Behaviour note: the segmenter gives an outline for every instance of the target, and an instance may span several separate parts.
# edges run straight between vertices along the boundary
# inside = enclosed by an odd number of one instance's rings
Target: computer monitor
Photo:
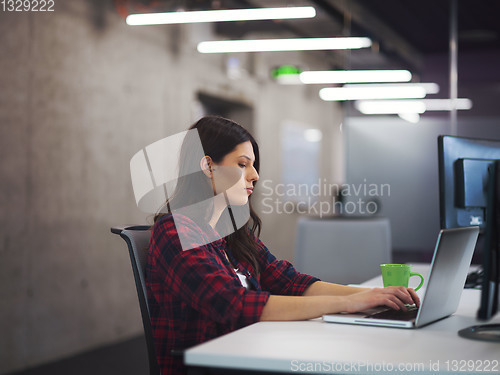
[[[481,229],[480,239],[476,251],[480,253],[482,260],[481,300],[477,319],[488,320],[497,313],[499,301],[500,247],[500,238],[497,234],[500,230],[500,221],[498,209],[500,202],[499,184],[500,176],[500,141],[458,137],[452,136],[438,136],[438,143],[440,205],[440,218],[441,228],[450,228],[479,225]],[[463,337],[493,341],[500,341],[500,325],[481,325],[467,328],[458,332]]]

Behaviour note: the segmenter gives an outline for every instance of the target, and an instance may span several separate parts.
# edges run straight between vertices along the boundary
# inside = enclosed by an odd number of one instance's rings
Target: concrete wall
[[[304,122],[324,130],[322,177],[342,179],[340,109],[332,104],[321,102],[314,88],[278,86],[267,77],[272,64],[299,63],[324,69],[322,55],[287,54],[240,56],[244,74],[238,79],[229,79],[226,73],[227,56],[200,56],[194,49],[195,42],[211,31],[205,27],[167,26],[133,28],[126,25],[109,1],[56,1],[55,13],[1,12],[0,18],[0,373],[6,373],[57,359],[83,350],[123,339],[141,332],[141,321],[128,257],[123,241],[109,233],[110,225],[140,223],[152,220],[135,207],[129,173],[129,160],[136,151],[159,139],[187,128],[196,117],[196,98],[199,91],[245,103],[254,108],[254,130],[261,145],[263,162],[261,178],[279,182],[278,126],[284,119]],[[262,237],[278,257],[292,259],[294,238],[281,233],[294,233],[296,215],[270,215],[263,217],[265,225]]]

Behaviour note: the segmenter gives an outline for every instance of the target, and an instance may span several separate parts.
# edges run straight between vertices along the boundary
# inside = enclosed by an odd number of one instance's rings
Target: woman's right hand
[[[398,287],[386,287],[384,288],[376,288],[367,290],[357,293],[344,296],[345,300],[345,312],[353,313],[379,306],[385,306],[397,310],[406,310],[405,305],[411,305],[415,304],[418,308],[420,304],[420,300],[417,294],[412,288]]]

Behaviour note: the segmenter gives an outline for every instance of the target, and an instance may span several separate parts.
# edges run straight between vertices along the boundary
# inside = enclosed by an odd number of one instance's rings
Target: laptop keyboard
[[[416,318],[418,312],[418,308],[414,305],[412,306],[408,306],[408,311],[396,310],[390,309],[379,312],[374,313],[370,315],[366,316],[366,318],[375,319],[393,320],[410,321]]]

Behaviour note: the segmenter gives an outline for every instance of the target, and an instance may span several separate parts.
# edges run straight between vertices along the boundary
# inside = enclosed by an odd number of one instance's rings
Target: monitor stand
[[[500,270],[500,235],[498,235],[498,229],[500,225],[500,160],[498,160],[488,169],[489,177],[487,200],[487,215],[485,244],[483,248],[483,269],[481,293],[481,302],[478,314],[478,319],[488,320],[496,314],[499,304],[498,300],[499,296],[500,280],[499,276]],[[482,324],[463,329],[458,332],[459,336],[470,339],[494,342],[500,342],[500,324]]]
[[[485,341],[500,342],[500,324],[485,324],[481,325],[472,326],[461,330],[458,333],[459,336],[464,338]]]

